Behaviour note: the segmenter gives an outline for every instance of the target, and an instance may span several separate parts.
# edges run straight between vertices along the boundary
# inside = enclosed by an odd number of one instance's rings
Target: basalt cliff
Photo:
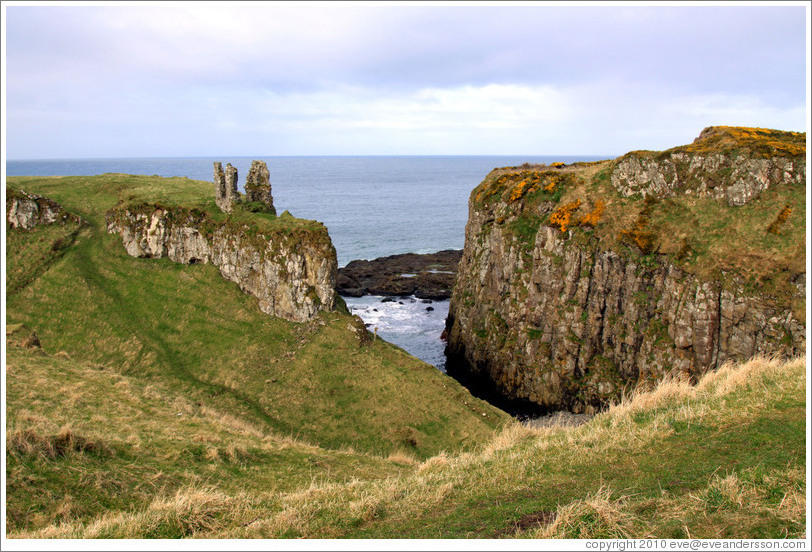
[[[806,135],[802,133],[735,127],[709,127],[693,143],[661,152],[639,151],[602,162],[494,169],[470,195],[465,243],[447,321],[448,371],[484,394],[519,402],[529,409],[592,412],[604,406],[632,387],[672,376],[694,378],[730,360],[742,360],[759,354],[791,356],[805,351],[805,245]]]

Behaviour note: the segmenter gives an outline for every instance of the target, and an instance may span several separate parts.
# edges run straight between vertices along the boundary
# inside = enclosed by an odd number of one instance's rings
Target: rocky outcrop
[[[805,322],[792,311],[789,298],[766,296],[736,275],[703,279],[683,269],[667,255],[609,246],[607,237],[591,230],[577,233],[567,227],[568,215],[550,192],[542,202],[523,204],[520,198],[531,182],[524,171],[516,188],[495,194],[484,182],[471,196],[465,242],[447,322],[447,371],[485,394],[524,402],[527,407],[553,411],[563,408],[575,412],[593,412],[620,396],[624,390],[641,382],[654,382],[669,376],[693,378],[730,360],[744,360],[758,354],[796,355],[805,352]],[[611,181],[624,196],[630,189],[662,197],[690,191],[738,205],[740,200],[757,195],[757,187],[806,185],[802,172],[800,178],[782,161],[766,160],[778,169],[721,187],[688,187],[672,186],[668,158],[639,171],[627,157],[612,165]],[[710,156],[703,155],[695,160],[688,158],[675,174],[692,165],[705,174],[703,182],[711,181]],[[804,301],[805,274],[787,275],[795,285],[790,287],[795,298]],[[736,160],[737,172],[762,165],[743,158]],[[533,186],[555,191],[555,174]],[[625,189],[616,182],[630,182],[630,173],[640,185]],[[797,157],[787,162],[798,168]]]
[[[758,354],[799,354],[805,350],[805,326],[787,309],[779,309],[745,292],[741,285],[701,281],[667,262],[648,267],[612,251],[578,247],[568,242],[555,227],[540,227],[534,245],[530,264],[522,260],[500,232],[491,231],[487,241],[466,250],[449,315],[448,372],[463,367],[492,383],[502,395],[527,400],[546,409],[566,408],[576,411],[592,410],[619,396],[624,387],[640,380],[656,381],[670,374],[695,376],[719,366],[726,360],[743,360]],[[471,234],[479,233],[481,216],[474,213]]]
[[[293,224],[294,219],[286,213],[274,221],[273,225],[265,230],[244,223],[216,222],[199,210],[143,204],[116,208],[107,215],[107,232],[120,234],[128,254],[144,258],[166,257],[181,264],[210,263],[218,267],[223,277],[238,284],[243,291],[256,297],[262,312],[296,322],[307,322],[320,312],[333,310],[336,303],[335,287],[337,263],[335,250],[323,225],[313,222],[303,229]]]
[[[237,169],[228,163],[224,172],[221,162],[214,162],[214,176],[215,200],[218,207],[224,212],[231,213],[234,204],[239,202],[241,198],[237,188],[238,173]]]
[[[231,203],[225,201],[226,195],[226,186],[225,175],[222,164],[221,162],[213,162],[213,177],[215,201],[218,208],[223,211],[226,212],[230,211],[231,207]]]
[[[724,199],[729,205],[740,206],[749,202],[771,186],[786,184],[805,184],[806,166],[802,133],[779,133],[789,139],[770,150],[767,138],[778,132],[764,129],[744,129],[733,127],[707,127],[691,145],[678,147],[664,152],[631,152],[618,159],[611,177],[612,185],[625,197],[637,194],[662,198],[679,194],[694,195],[701,198]]]
[[[10,324],[6,326],[6,345],[26,349],[34,349],[41,350],[41,344],[38,336],[35,331],[22,324]]]
[[[358,297],[366,295],[399,296],[415,296],[422,299],[443,300],[450,297],[458,265],[462,254],[462,250],[445,250],[436,253],[428,254],[417,254],[411,253],[388,256],[372,260],[354,260],[338,270],[337,290],[340,294],[351,297]]]
[[[34,194],[30,194],[24,191],[6,188],[6,200],[7,222],[11,228],[30,230],[39,225],[63,224],[69,221],[82,224],[82,220],[78,216],[68,213],[57,203],[47,198]]]

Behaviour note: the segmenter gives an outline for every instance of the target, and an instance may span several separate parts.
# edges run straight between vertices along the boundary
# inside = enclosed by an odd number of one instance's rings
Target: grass
[[[440,452],[471,449],[509,420],[505,413],[473,397],[454,380],[382,339],[361,348],[348,313],[328,311],[307,324],[292,323],[260,313],[256,299],[241,292],[236,284],[224,280],[213,265],[181,265],[165,259],[149,260],[128,257],[118,236],[105,233],[105,215],[122,197],[136,205],[150,197],[182,209],[206,207],[210,184],[181,179],[106,174],[98,177],[8,178],[8,185],[53,198],[89,223],[82,230],[66,226],[39,227],[29,232],[7,229],[7,326],[37,332],[43,355],[8,350],[8,425],[9,531],[36,529],[66,520],[94,518],[104,512],[125,511],[188,487],[205,485],[217,474],[227,475],[221,489],[260,488],[266,491],[326,476],[341,478],[370,473],[385,463],[385,474],[397,473],[405,458],[418,460]],[[324,226],[292,217],[239,213],[231,219],[283,232],[322,232]],[[244,441],[233,434],[248,433]]]
[[[713,537],[796,538],[805,535],[805,358],[786,363],[761,358],[741,366],[726,365],[694,386],[673,380],[629,398],[581,427],[530,429],[471,395],[451,379],[379,338],[362,347],[348,313],[328,312],[303,325],[262,315],[254,299],[221,278],[215,266],[129,258],[117,236],[105,232],[105,214],[118,204],[156,204],[201,210],[217,221],[256,224],[258,228],[322,232],[318,223],[237,211],[231,219],[212,210],[210,183],[114,174],[95,177],[8,178],[8,185],[52,198],[88,222],[87,227],[55,226],[7,232],[7,327],[15,330],[6,345],[7,538],[510,538]],[[580,165],[565,186],[547,191],[524,184],[513,200],[528,210],[535,201],[568,203],[605,184],[603,164]],[[641,206],[612,197],[589,239],[612,239],[616,218]],[[806,211],[801,205],[768,240],[797,239],[794,217]],[[651,228],[664,228],[667,204],[648,205]],[[22,349],[13,341],[34,330],[43,348]],[[787,196],[777,189],[769,224],[787,203]],[[531,239],[535,228],[529,223],[518,231]],[[778,240],[776,256],[787,246]],[[595,208],[589,195],[584,210]]]
[[[220,492],[290,490],[326,478],[339,479],[388,477],[404,468],[407,464],[360,452],[328,450],[274,431],[230,411],[200,404],[160,381],[123,375],[110,368],[69,358],[69,354],[53,355],[11,347],[7,352],[7,523],[10,531],[38,529],[65,522],[89,522],[109,512],[124,512],[148,506],[159,496],[172,496],[183,489],[208,487],[215,482]]]
[[[210,185],[187,180],[107,175],[70,179],[9,179],[9,184],[57,198],[66,209],[78,211],[91,224],[49,269],[7,300],[7,323],[21,323],[36,331],[46,352],[66,351],[75,359],[111,367],[123,374],[154,380],[165,380],[202,405],[229,410],[255,423],[329,448],[352,447],[384,456],[401,450],[420,457],[474,445],[509,419],[505,414],[472,396],[452,379],[381,339],[360,348],[348,314],[337,312],[324,313],[308,324],[295,324],[261,314],[255,299],[240,292],[236,284],[223,280],[212,265],[180,265],[165,259],[147,260],[128,257],[117,236],[106,234],[99,209],[114,207],[117,194],[139,201],[153,189],[163,204],[201,205]],[[49,226],[28,233],[8,232],[7,248],[10,258],[25,258],[32,242],[48,241]],[[290,220],[300,230],[309,224],[284,214],[278,218],[267,215],[257,224],[283,226]],[[244,213],[245,220],[263,215]]]
[[[326,477],[283,489],[231,488],[226,480],[189,481],[161,492],[128,511],[110,511],[86,521],[68,519],[40,529],[11,533],[14,538],[120,538],[152,536],[222,538],[804,538],[806,509],[805,458],[805,357],[786,362],[758,358],[740,365],[727,364],[695,385],[677,381],[664,382],[651,391],[637,393],[580,427],[534,429],[515,423],[472,452],[438,454],[421,462],[363,457],[369,462],[356,478]],[[375,477],[387,462],[393,467],[389,477]]]
[[[6,260],[6,294],[12,295],[18,292],[34,281],[64,254],[74,243],[82,228],[78,222],[70,221],[64,224],[56,224],[39,228],[33,232],[14,231],[11,239],[16,242],[15,247],[21,251],[25,251],[26,255],[7,255]]]
[[[801,132],[782,131],[773,129],[743,127],[717,126],[708,128],[702,131],[701,139],[690,144],[666,150],[663,154],[682,152],[693,154],[713,154],[720,153],[768,158],[778,156],[787,157],[806,156],[806,134]]]

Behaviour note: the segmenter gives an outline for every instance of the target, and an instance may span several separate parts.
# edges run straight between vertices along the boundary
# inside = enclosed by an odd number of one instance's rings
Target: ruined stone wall
[[[276,215],[276,211],[273,203],[272,188],[270,182],[270,173],[265,162],[253,160],[246,179],[245,189],[246,195],[246,202],[254,202],[259,203],[265,206],[268,212]]]
[[[246,179],[244,197],[238,192],[238,170],[228,162],[224,171],[221,162],[214,162],[214,187],[216,204],[222,211],[230,213],[234,204],[241,202],[262,204],[262,211],[276,215],[276,211],[273,203],[272,190],[270,182],[270,173],[264,161],[253,160]]]
[[[218,207],[225,212],[231,212],[234,204],[240,201],[241,197],[237,188],[238,178],[238,170],[229,163],[224,170],[221,162],[214,162],[214,178],[215,200]]]

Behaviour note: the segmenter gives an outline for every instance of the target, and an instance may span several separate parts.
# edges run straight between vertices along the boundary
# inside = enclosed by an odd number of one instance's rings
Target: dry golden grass
[[[388,461],[395,463],[414,465],[418,463],[418,460],[414,456],[407,452],[403,451],[397,451],[390,454],[387,458]]]
[[[473,452],[453,454],[443,452],[420,463],[406,453],[393,453],[387,460],[412,467],[405,475],[376,480],[313,477],[308,485],[297,490],[237,495],[206,487],[187,487],[173,496],[157,499],[141,511],[106,515],[87,525],[67,522],[24,535],[34,538],[175,536],[221,538],[345,538],[361,527],[379,528],[385,536],[416,519],[443,524],[441,512],[458,512],[464,517],[479,500],[498,501],[524,487],[529,489],[562,484],[546,474],[547,466],[568,462],[570,458],[595,459],[595,474],[602,473],[603,458],[657,453],[659,444],[674,432],[674,423],[697,424],[721,420],[727,425],[757,415],[778,389],[802,394],[805,380],[788,374],[804,373],[805,357],[784,362],[761,357],[740,365],[727,364],[694,385],[677,379],[669,380],[648,391],[639,390],[583,426],[533,428],[518,423],[507,426],[492,441]],[[571,481],[581,492],[561,491],[556,506],[523,516],[500,536],[540,538],[643,538],[679,530],[684,537],[698,529],[686,525],[706,518],[716,537],[743,536],[760,519],[775,519],[789,528],[803,525],[806,510],[804,466],[790,465],[783,470],[752,468],[735,471],[717,469],[690,492],[647,490],[644,497],[612,482]],[[238,445],[230,446],[225,437],[204,442],[207,456],[218,462],[246,454]],[[66,499],[61,506],[68,518],[76,498]]]
[[[550,426],[551,427],[537,428],[531,427],[525,424],[516,422],[508,425],[485,446],[482,451],[483,458],[491,458],[498,452],[515,447],[520,442],[529,439],[537,440],[558,433],[561,428]]]
[[[554,521],[529,533],[529,538],[556,539],[615,539],[644,538],[648,535],[641,534],[635,523],[637,521],[629,511],[628,504],[628,497],[613,498],[608,487],[602,487],[597,491],[584,498],[559,507],[555,513]]]
[[[173,496],[156,498],[145,510],[133,513],[118,513],[106,515],[87,525],[65,524],[56,525],[36,533],[22,533],[16,538],[77,539],[100,539],[108,538],[123,539],[146,538],[193,538],[205,534],[210,534],[233,524],[239,523],[250,509],[251,501],[243,496],[236,498],[229,497],[213,488],[186,488],[178,491]]]
[[[104,456],[110,454],[110,449],[105,443],[97,439],[90,440],[76,433],[69,426],[64,426],[55,434],[48,434],[33,428],[6,430],[7,453],[23,457],[38,456],[47,459],[63,458],[69,455],[80,453],[87,453]]]

